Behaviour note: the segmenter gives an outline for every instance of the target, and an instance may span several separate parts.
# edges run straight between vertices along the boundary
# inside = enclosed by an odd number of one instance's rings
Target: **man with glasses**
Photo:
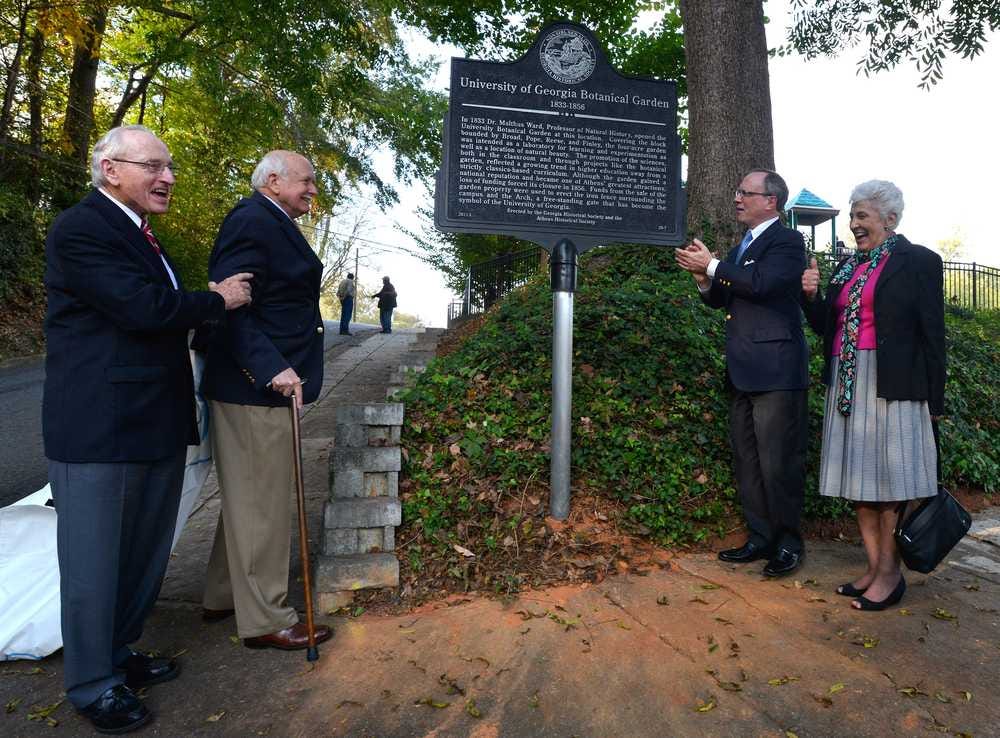
[[[744,177],[734,195],[737,221],[748,228],[742,241],[722,260],[715,258],[700,240],[676,251],[676,262],[693,276],[705,304],[725,311],[727,378],[731,394],[730,429],[736,485],[749,532],[748,540],[740,547],[719,552],[720,560],[741,563],[767,558],[763,574],[778,577],[797,569],[804,555],[800,524],[804,492],[807,419],[808,351],[803,332],[800,306],[801,276],[806,264],[804,239],[798,231],[785,227],[778,219],[788,197],[788,186],[776,172],[755,168]]]
[[[126,125],[109,131],[94,147],[90,164],[94,191],[56,218],[46,240],[47,349],[43,407],[43,433],[50,481],[58,517],[57,538],[64,651],[64,680],[67,697],[100,733],[124,733],[145,724],[152,715],[132,690],[173,679],[179,668],[173,660],[150,657],[131,650],[156,599],[165,572],[178,511],[187,445],[198,443],[193,381],[187,346],[187,331],[250,302],[249,273],[237,274],[201,292],[184,291],[177,269],[152,232],[146,216],[167,212],[175,180],[169,150],[147,127]]]
[[[224,219],[210,258],[209,273],[215,280],[245,270],[253,273],[254,304],[231,315],[209,346],[202,389],[212,408],[213,451],[221,494],[221,513],[206,576],[203,618],[218,622],[235,614],[237,631],[247,648],[305,649],[308,644],[307,630],[287,601],[291,519],[289,503],[294,481],[292,425],[288,407],[293,394],[296,410],[318,398],[323,380],[323,323],[318,309],[323,266],[294,221],[308,212],[318,191],[313,166],[303,155],[279,149],[264,155],[251,176],[254,193],[239,202]],[[316,643],[329,639],[331,630],[322,624],[315,629]]]

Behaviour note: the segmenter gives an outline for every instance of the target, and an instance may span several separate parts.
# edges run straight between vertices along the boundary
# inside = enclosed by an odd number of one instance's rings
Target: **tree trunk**
[[[0,142],[6,141],[9,137],[12,120],[13,104],[16,93],[22,55],[26,40],[26,30],[30,4],[26,2],[21,9],[18,20],[18,36],[14,56],[10,63],[6,80],[2,105],[0,109]]]
[[[710,247],[725,252],[738,241],[742,230],[735,220],[733,193],[745,173],[752,168],[774,168],[773,135],[763,8],[761,0],[680,0],[684,31],[687,72],[689,135],[687,194],[688,201],[687,222],[688,231],[710,243]]]
[[[41,68],[45,45],[44,35],[37,27],[32,34],[31,49],[27,62],[26,70],[29,104],[29,142],[31,153],[31,176],[28,183],[28,195],[32,205],[37,205],[41,195],[40,163],[42,152],[43,121],[42,116],[43,96],[41,84]]]
[[[94,5],[87,19],[88,28],[74,47],[73,64],[70,76],[67,102],[63,128],[63,138],[67,145],[71,160],[82,165],[80,185],[84,185],[86,181],[87,161],[94,121],[93,114],[100,52],[107,19],[107,9],[101,5]]]

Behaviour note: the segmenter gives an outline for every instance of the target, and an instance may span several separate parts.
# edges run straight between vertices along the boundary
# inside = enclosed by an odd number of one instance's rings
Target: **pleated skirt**
[[[872,350],[857,351],[858,358],[854,405],[850,415],[844,416],[837,410],[836,393],[839,359],[833,359],[831,384],[827,391],[824,417],[819,490],[821,495],[865,502],[893,502],[934,496],[937,489],[937,454],[927,401],[901,400],[888,401],[876,396],[876,352]]]

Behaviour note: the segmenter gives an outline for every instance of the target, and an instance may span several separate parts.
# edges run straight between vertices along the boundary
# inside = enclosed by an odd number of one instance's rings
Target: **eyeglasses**
[[[768,197],[775,197],[777,196],[770,193],[744,190],[739,188],[735,190],[734,197],[738,198],[742,198],[753,195]]]
[[[147,161],[140,161],[128,160],[117,158],[112,158],[111,161],[134,164],[141,167],[151,174],[158,174],[168,169],[172,174],[176,174],[178,170],[176,166],[173,162]]]

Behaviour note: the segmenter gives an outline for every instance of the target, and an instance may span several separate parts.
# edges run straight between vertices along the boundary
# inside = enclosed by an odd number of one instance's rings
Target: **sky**
[[[996,132],[1000,100],[996,92],[1000,71],[1000,37],[989,39],[985,52],[972,62],[949,56],[944,63],[944,79],[928,91],[918,89],[919,73],[911,64],[868,78],[855,72],[863,51],[859,46],[835,59],[805,60],[799,57],[772,58],[769,64],[776,167],[788,183],[792,196],[805,187],[841,211],[837,219],[838,238],[850,243],[847,220],[849,194],[854,186],[869,179],[889,179],[902,189],[905,207],[899,230],[912,242],[934,247],[938,241],[959,235],[964,243],[964,260],[999,266],[991,191],[1000,173],[1000,146]],[[399,294],[399,310],[418,315],[427,326],[445,326],[448,302],[457,298],[445,287],[443,276],[414,257],[398,253],[396,249],[419,250],[401,229],[422,230],[416,211],[430,203],[425,187],[400,187],[400,204],[389,211],[372,215],[364,237],[373,241],[359,271],[362,283],[376,283],[383,274],[391,276]],[[437,47],[415,37],[409,44],[413,53],[439,59],[442,66],[432,85],[442,91],[447,88],[450,56],[460,54],[455,48]],[[782,45],[789,18],[787,0],[769,0],[765,5],[769,46]],[[383,175],[391,180],[391,161],[387,152],[376,163]],[[829,241],[829,224],[817,226],[817,244]]]

